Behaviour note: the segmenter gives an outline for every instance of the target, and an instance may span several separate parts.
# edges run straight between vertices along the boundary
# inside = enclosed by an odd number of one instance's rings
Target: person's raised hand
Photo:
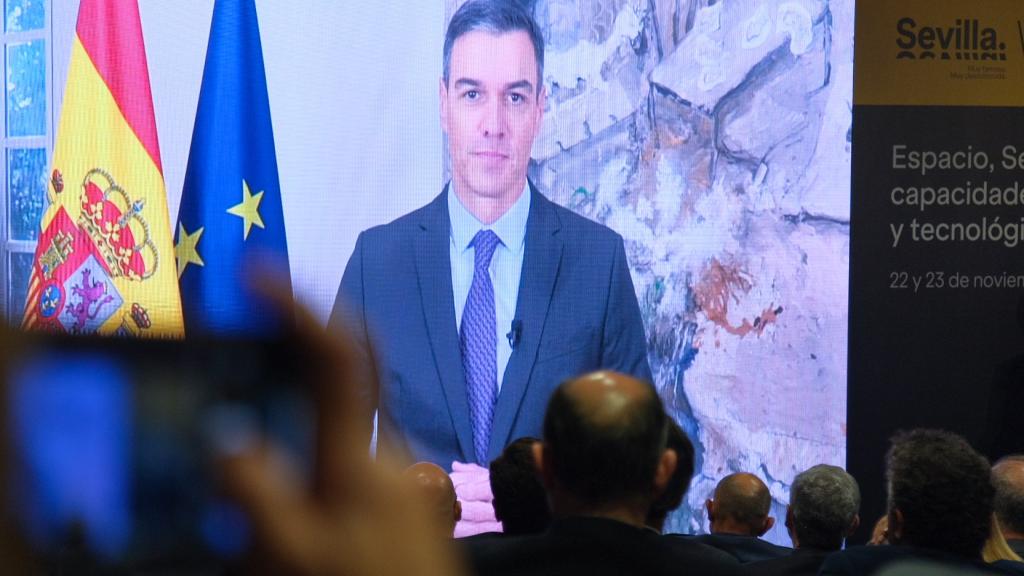
[[[431,576],[451,576],[461,573],[450,549],[433,537],[425,509],[400,476],[398,468],[384,461],[373,462],[368,452],[368,439],[358,423],[356,400],[369,370],[359,364],[352,342],[343,334],[325,332],[305,309],[293,303],[289,290],[275,287],[265,292],[284,317],[294,308],[295,332],[289,335],[305,355],[315,416],[313,476],[306,482],[289,463],[288,456],[264,439],[253,440],[223,454],[220,471],[227,491],[245,510],[254,528],[257,559],[251,568],[273,573],[361,576],[393,576],[416,574]]]

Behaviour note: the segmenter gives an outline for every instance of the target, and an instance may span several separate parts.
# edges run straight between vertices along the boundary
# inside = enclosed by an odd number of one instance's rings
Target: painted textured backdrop
[[[722,476],[737,470],[757,472],[771,487],[777,524],[770,539],[789,544],[782,525],[789,484],[797,472],[818,462],[843,464],[845,456],[846,372],[853,18],[853,0],[527,0],[547,41],[544,82],[550,94],[543,129],[534,147],[530,176],[551,199],[623,234],[646,328],[655,383],[668,407],[697,445],[697,469],[686,503],[669,519],[669,531],[695,533],[707,531],[702,505]],[[462,2],[447,0],[449,17]]]

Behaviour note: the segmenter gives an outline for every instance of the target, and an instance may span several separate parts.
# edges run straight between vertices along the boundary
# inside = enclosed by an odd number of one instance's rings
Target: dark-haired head
[[[939,430],[918,429],[899,433],[892,438],[886,461],[889,507],[889,533],[891,542],[950,552],[973,559],[980,558],[980,551],[990,532],[993,510],[993,489],[988,462],[959,435]]]
[[[505,534],[527,534],[543,532],[551,522],[546,493],[538,476],[533,455],[533,445],[541,440],[535,438],[525,437],[516,440],[506,446],[501,455],[490,464],[490,482],[494,499],[493,504],[496,517],[502,523]]]
[[[521,31],[528,35],[533,46],[537,69],[536,88],[538,94],[543,84],[544,50],[544,39],[539,27],[529,12],[517,0],[468,0],[455,13],[450,20],[445,37],[443,52],[443,68],[442,77],[444,84],[448,86],[452,50],[457,39],[470,32],[482,31],[494,34],[501,34]]]

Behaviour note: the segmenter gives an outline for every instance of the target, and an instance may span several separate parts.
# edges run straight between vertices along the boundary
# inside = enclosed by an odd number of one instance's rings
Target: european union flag
[[[286,237],[265,73],[257,16],[253,0],[217,0],[214,10],[202,84],[176,231],[175,248],[186,332],[261,333],[273,327],[272,322],[248,288],[254,265],[291,285]]]

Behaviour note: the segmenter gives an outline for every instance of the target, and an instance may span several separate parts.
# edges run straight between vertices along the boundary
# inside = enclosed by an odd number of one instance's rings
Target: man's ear
[[[899,508],[893,508],[888,512],[889,519],[887,531],[887,538],[890,544],[897,544],[901,542],[903,529],[904,518],[902,512]]]
[[[860,519],[859,514],[855,514],[855,515],[849,527],[844,535],[847,537],[851,535],[859,528],[860,524]]]
[[[462,520],[462,505],[460,500],[456,500],[454,504],[454,518],[456,523]]]
[[[535,466],[542,484],[546,491],[550,492],[554,485],[554,477],[550,459],[550,451],[545,449],[543,442],[535,442],[532,446],[532,450]]]
[[[676,469],[678,461],[678,457],[676,453],[673,449],[666,449],[662,454],[657,465],[654,480],[654,489],[655,495],[660,495],[667,487]]]
[[[757,535],[758,537],[762,536],[770,530],[774,526],[775,522],[775,518],[771,516],[767,516],[764,521],[762,528]]]
[[[713,499],[708,498],[705,502],[705,508],[709,522],[713,523],[715,520],[715,516],[714,507],[715,507]]]
[[[795,529],[795,519],[791,505],[787,505],[787,508],[785,520],[785,526],[790,537],[794,548],[798,548],[799,546],[798,538]]]

